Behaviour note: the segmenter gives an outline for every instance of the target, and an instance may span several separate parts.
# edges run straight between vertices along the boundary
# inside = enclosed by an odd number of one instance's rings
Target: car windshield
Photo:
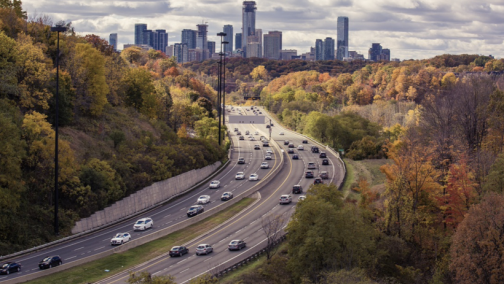
[[[201,246],[203,245],[196,247],[199,249],[204,249],[205,247],[206,246]]]
[[[2,268],[6,268],[10,265],[7,263],[3,265]]]
[[[141,220],[139,220],[139,222],[138,220],[136,224],[142,224],[145,222]]]
[[[123,235],[119,233],[115,236],[115,238],[119,238]]]
[[[50,257],[46,257],[43,261],[44,262],[50,261],[52,259]]]
[[[238,241],[233,241],[229,244],[234,245],[238,243]]]
[[[174,247],[170,250],[175,251],[179,250],[179,248],[177,245],[176,247]]]
[[[228,193],[224,193],[223,196],[228,196],[229,194]]]

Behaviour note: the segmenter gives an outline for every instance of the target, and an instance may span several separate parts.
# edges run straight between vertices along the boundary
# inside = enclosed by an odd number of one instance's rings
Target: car
[[[272,158],[272,156],[270,155],[266,155],[265,158],[265,160],[271,160]]]
[[[241,240],[233,240],[229,243],[228,248],[228,250],[232,251],[233,250],[241,250],[241,249],[246,247],[246,245],[245,241]]]
[[[213,249],[211,245],[207,244],[201,244],[197,246],[196,251],[196,255],[198,256],[202,254],[204,254],[206,255],[213,252]]]
[[[238,130],[237,135],[241,135],[241,132],[239,131]]]
[[[133,227],[134,231],[141,230],[145,230],[153,227],[153,220],[150,218],[143,218],[138,220],[137,220]]]
[[[299,159],[299,158],[298,154],[294,154],[292,157],[292,159],[296,159],[295,160]]]
[[[284,135],[284,132],[280,132],[279,135]]]
[[[220,181],[218,180],[214,180],[210,182],[209,188],[212,189],[219,188],[220,186]]]
[[[295,149],[289,148],[288,150],[288,154],[294,154],[295,153],[294,150]]]
[[[264,142],[263,140],[263,147],[269,147],[269,143],[266,139]]]
[[[314,162],[309,162],[307,168],[310,169],[316,169],[316,166]]]
[[[293,143],[289,143],[288,148],[295,148],[295,145]]]
[[[304,150],[304,146],[302,145],[300,145],[296,148],[299,150]]]
[[[197,204],[205,204],[210,203],[210,196],[208,195],[203,195],[199,197],[197,201]]]
[[[322,165],[329,165],[329,160],[327,159],[323,159],[322,161]]]
[[[254,174],[256,173],[252,174],[251,174],[249,178],[249,181],[257,181],[258,179],[258,174]]]
[[[269,124],[273,127],[275,125],[272,123]]]
[[[270,128],[270,127],[269,123],[267,126],[266,124],[266,128]]]
[[[321,178],[318,177],[314,179],[314,184],[323,184],[323,182]]]
[[[256,131],[255,130],[254,135],[259,135],[259,133],[260,132]]]
[[[262,114],[261,110],[260,112],[259,110],[259,114]]]
[[[229,200],[233,198],[233,193],[231,192],[224,192],[221,196],[221,201],[225,201]]]
[[[293,194],[301,194],[303,191],[303,189],[301,185],[294,185],[292,191]]]
[[[260,148],[261,150],[260,145],[256,144],[255,146],[254,144],[254,149],[256,150],[260,150]]]
[[[250,142],[251,141],[255,141],[255,139],[252,135],[251,137],[249,137]]]
[[[187,247],[183,246],[173,246],[169,252],[169,254],[171,257],[176,256],[182,256],[183,254],[187,254],[189,253],[189,249]]]
[[[201,205],[193,205],[188,209],[187,214],[188,217],[192,217],[204,212],[204,207]]]
[[[7,275],[14,272],[20,272],[21,270],[21,264],[14,262],[7,262],[0,266],[0,274],[7,274]]]
[[[321,152],[319,155],[320,158],[326,158],[327,156],[325,152]]]
[[[316,146],[312,146],[311,149],[312,153],[318,153],[319,152],[319,148]]]
[[[263,169],[268,169],[269,168],[269,164],[266,162],[262,162],[260,168]]]
[[[245,164],[245,159],[243,157],[239,157],[238,160],[238,164]]]
[[[244,172],[238,172],[235,177],[236,180],[241,180],[245,178]]]
[[[251,133],[247,130],[246,129],[245,135],[249,135]]]
[[[321,171],[319,175],[320,178],[323,179],[328,179],[329,177],[328,172],[326,171]]]
[[[63,261],[62,260],[59,256],[47,256],[49,257],[45,257],[42,261],[40,261],[38,265],[40,270],[50,268],[56,266],[62,265]]]
[[[267,150],[266,151],[267,156],[268,155],[272,155],[273,153],[273,151],[269,149]]]
[[[304,195],[302,195],[298,197],[298,202],[306,199],[306,196]]]
[[[290,194],[286,194],[288,195],[282,195],[279,200],[279,204],[290,204],[292,202],[292,198]]]
[[[305,178],[313,178],[314,176],[314,175],[313,171],[306,171],[305,174]]]
[[[238,128],[234,128],[234,132],[238,132]]]
[[[131,237],[132,236],[128,233],[117,233],[111,240],[111,245],[121,245],[126,242],[130,241]]]
[[[284,145],[289,145],[290,142],[287,140],[285,140],[284,143]]]
[[[303,145],[304,144],[308,144],[308,140],[302,140]]]

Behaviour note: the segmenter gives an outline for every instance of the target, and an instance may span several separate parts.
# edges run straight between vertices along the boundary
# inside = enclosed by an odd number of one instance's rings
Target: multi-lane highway
[[[63,261],[63,266],[75,261],[113,249],[109,241],[118,233],[127,232],[131,234],[133,240],[177,224],[188,219],[186,214],[189,207],[195,204],[200,195],[210,195],[211,203],[203,205],[205,210],[204,214],[209,214],[208,210],[225,202],[220,199],[222,193],[228,191],[233,193],[235,197],[261,182],[280,161],[279,151],[269,147],[263,147],[259,150],[254,150],[254,145],[259,143],[260,135],[255,135],[251,132],[256,141],[250,141],[247,135],[245,140],[239,140],[237,135],[233,135],[233,149],[232,160],[226,169],[213,179],[220,181],[220,189],[210,189],[208,184],[204,185],[172,202],[132,219],[77,239],[16,258],[3,261],[12,261],[21,263],[22,271],[8,275],[0,275],[0,282],[17,278],[28,274],[39,273],[38,263],[46,256],[59,255]],[[133,225],[136,220],[145,217],[153,218],[154,228],[143,231],[133,231]],[[261,169],[260,166],[263,161],[268,149],[272,149],[274,154],[272,160],[268,161],[270,165],[269,169]],[[244,172],[246,178],[242,180],[235,180],[235,174],[240,171]],[[249,181],[248,176],[253,173],[259,174],[259,181]],[[245,164],[236,164],[239,157],[245,158]],[[241,127],[244,133],[246,128]],[[266,135],[262,130],[261,134]]]
[[[293,185],[300,184],[306,191],[313,182],[314,178],[304,178],[308,163],[312,162],[316,164],[315,177],[322,171],[328,171],[329,179],[324,180],[325,183],[332,182],[339,184],[343,179],[343,173],[335,157],[328,153],[330,165],[322,165],[318,154],[312,153],[310,149],[313,143],[303,144],[302,141],[306,138],[282,128],[277,123],[272,129],[272,138],[281,146],[285,164],[278,175],[259,191],[262,199],[255,205],[242,212],[226,225],[211,231],[185,245],[189,248],[190,253],[180,257],[173,257],[165,256],[138,266],[134,271],[147,271],[155,275],[170,275],[175,276],[178,283],[186,283],[191,279],[205,273],[214,273],[253,254],[265,246],[266,237],[261,225],[261,220],[267,214],[282,215],[287,219],[292,214],[299,195],[292,194],[293,202],[288,205],[279,205],[279,197],[283,194],[291,194]],[[253,132],[257,130],[267,132],[265,125],[227,125],[231,131],[237,126],[242,133],[246,130]],[[126,283],[129,273],[123,272],[106,279],[98,283]],[[229,241],[238,239],[244,240],[248,246],[240,251],[228,251]],[[194,251],[199,244],[208,244],[212,245],[214,252],[208,255],[197,256]],[[293,143],[296,148],[295,152],[299,157],[298,161],[292,159],[293,154],[287,154],[288,146],[284,144],[285,139]],[[249,108],[242,108],[242,114],[247,115],[254,115]],[[297,150],[297,145],[303,145],[305,150]]]

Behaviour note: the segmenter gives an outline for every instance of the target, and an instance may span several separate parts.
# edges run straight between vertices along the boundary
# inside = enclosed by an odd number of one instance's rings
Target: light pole
[[[223,86],[221,94],[222,94],[223,110],[223,125],[225,125],[225,86],[225,60],[226,54],[224,51],[223,55],[222,68],[222,72],[223,76],[221,80],[221,82]],[[222,41],[221,43],[221,47],[223,43],[225,45],[230,43],[227,41]],[[221,49],[222,51],[222,48]]]
[[[227,34],[223,32],[220,32],[216,35],[221,37],[221,50],[219,54],[220,58],[220,60],[218,64],[218,107],[219,125],[218,129],[219,133],[218,135],[219,139],[219,145],[221,145],[221,96],[222,92],[221,87],[222,87],[221,80],[221,75],[222,55],[222,45],[223,37],[227,35]]]
[[[54,192],[55,190],[54,211],[54,227],[55,235],[59,235],[58,209],[59,196],[58,183],[59,170],[58,159],[58,139],[59,135],[58,131],[59,113],[59,58],[60,54],[59,47],[59,36],[60,32],[64,32],[67,31],[67,27],[63,26],[50,27],[52,32],[57,32],[57,48],[56,65],[57,69],[56,84],[56,99],[55,122],[55,185]]]

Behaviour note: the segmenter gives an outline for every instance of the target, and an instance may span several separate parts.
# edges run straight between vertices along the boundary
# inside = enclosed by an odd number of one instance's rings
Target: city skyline
[[[464,53],[477,54],[491,54],[499,58],[504,56],[500,17],[499,10],[503,7],[489,2],[476,4],[464,0],[454,4],[448,1],[420,1],[404,2],[384,1],[321,0],[316,3],[309,1],[295,0],[297,1],[278,1],[274,3],[257,1],[257,27],[262,28],[264,34],[275,30],[283,31],[283,49],[296,49],[300,52],[307,52],[314,44],[316,39],[330,37],[337,39],[337,16],[347,16],[351,22],[349,29],[351,36],[349,48],[365,55],[372,43],[378,42],[393,50],[394,56],[403,59],[415,59],[428,58],[445,53],[458,54]],[[209,25],[208,40],[217,41],[216,34],[227,24],[233,25],[235,33],[241,31],[242,13],[242,1],[224,1],[226,5],[216,5],[194,0],[162,2],[154,1],[141,2],[129,1],[124,5],[111,1],[104,1],[93,5],[86,2],[70,2],[64,5],[56,5],[44,0],[39,1],[25,0],[23,4],[29,16],[48,15],[56,22],[60,20],[71,21],[77,32],[82,35],[94,33],[107,40],[110,33],[118,33],[118,49],[122,49],[124,43],[134,43],[134,23],[146,23],[151,30],[166,29],[170,44],[180,42],[182,29],[194,29],[195,25],[204,21]]]

